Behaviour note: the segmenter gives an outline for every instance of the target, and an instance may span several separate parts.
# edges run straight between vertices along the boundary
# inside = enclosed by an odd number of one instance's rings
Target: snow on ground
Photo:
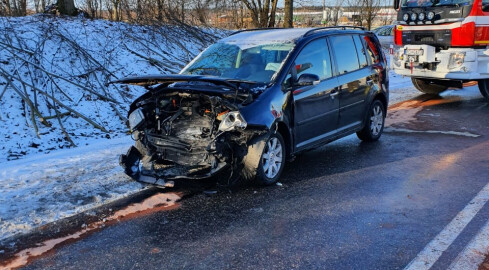
[[[36,137],[25,108],[19,95],[9,90],[0,99],[0,242],[14,235],[28,232],[32,229],[57,220],[62,219],[138,192],[145,187],[126,176],[118,164],[118,155],[125,152],[132,143],[124,125],[108,102],[98,99],[67,82],[54,78],[56,82],[74,101],[59,93],[58,98],[107,128],[109,132],[105,133],[96,129],[78,117],[63,118],[63,125],[79,147],[66,149],[68,145],[56,121],[50,120],[51,128],[40,125],[40,138]],[[39,42],[44,42],[42,56],[36,59],[52,72],[91,86],[98,91],[104,92],[101,85],[89,85],[99,76],[107,76],[107,72],[94,71],[88,76],[72,76],[90,71],[93,65],[79,62],[83,59],[70,54],[77,53],[72,50],[60,51],[59,39],[54,36],[44,40],[43,33],[61,32],[75,41],[119,78],[125,76],[175,72],[206,46],[200,39],[190,36],[178,36],[186,50],[164,41],[154,42],[162,38],[146,27],[96,20],[54,18],[39,16],[20,18],[0,18],[0,34],[15,31],[17,36],[26,41],[24,49],[40,50]],[[21,75],[30,83],[46,87],[54,87],[52,83],[45,85],[39,83],[52,80],[42,73],[37,81],[30,77],[31,73],[18,59],[11,59],[12,51],[0,51],[0,67]],[[390,71],[390,105],[420,95],[412,86],[409,78],[403,78]],[[119,101],[116,107],[125,114],[130,101],[142,93],[140,88],[109,86],[107,95]],[[175,64],[174,68],[157,66],[138,56],[134,52]],[[46,106],[41,108],[45,114],[53,114],[53,109]],[[0,95],[5,87],[5,80],[0,75]],[[150,49],[156,44],[161,45],[156,52]],[[138,41],[130,39],[134,36],[139,36]],[[23,85],[16,83],[21,90]],[[46,32],[46,25],[51,29]],[[110,77],[103,80],[114,79]]]
[[[125,153],[133,141],[127,136],[122,138],[94,141],[91,145],[82,147],[55,151],[48,155],[42,154],[33,155],[21,160],[0,163],[0,187],[2,191],[0,195],[0,240],[11,236],[17,233],[24,233],[36,227],[67,217],[140,191],[144,186],[127,177],[118,164],[118,155]]]
[[[389,84],[390,91],[389,96],[389,106],[399,102],[413,98],[422,94],[413,87],[410,77],[403,77],[394,73],[393,71],[390,71],[389,74],[390,83]]]

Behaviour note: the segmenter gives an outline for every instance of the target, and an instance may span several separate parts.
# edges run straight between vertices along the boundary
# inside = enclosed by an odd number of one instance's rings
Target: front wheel
[[[417,90],[426,94],[430,94],[437,95],[444,91],[448,89],[448,86],[440,85],[442,84],[437,84],[437,80],[429,80],[425,79],[415,78],[411,78],[413,84]]]
[[[264,185],[271,185],[275,183],[279,178],[283,170],[285,163],[286,149],[285,144],[283,138],[280,133],[272,133],[266,142],[260,159],[255,181],[259,184]]]
[[[478,85],[480,92],[484,98],[489,101],[489,79],[478,80]]]
[[[379,139],[383,131],[385,119],[385,111],[383,103],[379,100],[374,100],[370,106],[368,113],[368,117],[364,127],[361,131],[357,132],[358,138],[364,141],[375,141]]]

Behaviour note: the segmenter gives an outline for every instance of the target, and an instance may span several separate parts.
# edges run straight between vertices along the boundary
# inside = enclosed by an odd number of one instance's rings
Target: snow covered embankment
[[[210,30],[200,30],[167,26],[163,27],[141,26],[97,20],[55,18],[43,15],[14,18],[0,18],[0,162],[17,159],[29,154],[41,152],[46,153],[57,149],[86,144],[95,139],[106,140],[110,138],[123,136],[127,130],[124,123],[127,110],[131,101],[144,92],[144,88],[118,85],[106,85],[111,81],[128,76],[155,74],[176,73],[193,57],[217,38],[216,33]]]
[[[186,63],[223,33],[212,30],[198,30],[191,28],[141,26],[97,20],[55,18],[38,15],[18,18],[0,18],[0,241],[19,233],[25,233],[34,228],[81,212],[137,192],[142,186],[126,177],[117,163],[119,154],[124,153],[133,142],[126,133],[125,118],[130,102],[145,91],[141,88],[105,84],[110,81],[127,76],[154,74],[176,73]]]

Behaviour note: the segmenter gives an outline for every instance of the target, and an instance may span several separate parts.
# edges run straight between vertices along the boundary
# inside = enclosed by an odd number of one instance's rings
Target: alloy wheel
[[[273,137],[268,140],[267,145],[262,157],[262,161],[263,171],[268,178],[274,178],[279,172],[281,168],[282,164],[283,147],[282,147],[281,143],[278,138]]]
[[[377,136],[381,131],[383,123],[383,117],[384,119],[383,112],[383,111],[381,107],[377,105],[372,109],[372,114],[370,118],[370,130],[373,136]]]

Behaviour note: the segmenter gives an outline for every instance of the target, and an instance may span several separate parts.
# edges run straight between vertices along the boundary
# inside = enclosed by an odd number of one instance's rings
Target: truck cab
[[[394,42],[398,47],[391,56],[391,68],[398,74],[412,77],[414,86],[423,93],[438,94],[450,87],[462,87],[463,82],[478,80],[480,93],[489,100],[489,0],[394,0],[394,8],[398,9],[397,24],[394,30]]]

